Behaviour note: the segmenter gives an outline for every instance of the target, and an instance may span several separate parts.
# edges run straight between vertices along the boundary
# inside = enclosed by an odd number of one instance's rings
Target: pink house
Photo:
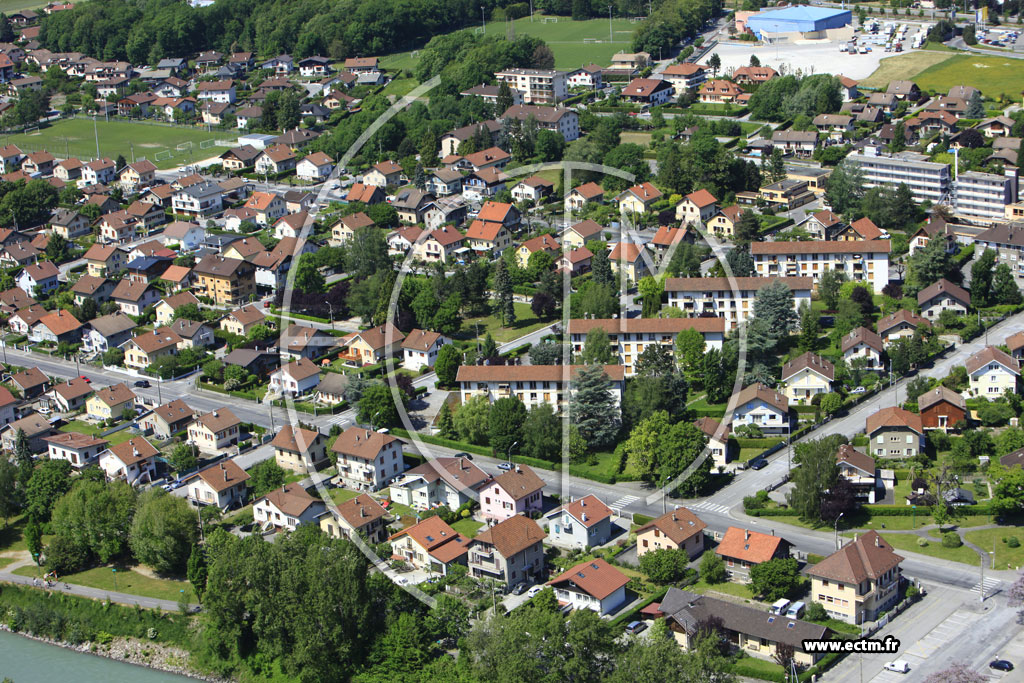
[[[526,465],[516,465],[513,469],[497,476],[488,487],[480,492],[481,510],[484,518],[489,521],[503,521],[519,514],[528,514],[533,511],[542,511],[542,490],[545,483]]]

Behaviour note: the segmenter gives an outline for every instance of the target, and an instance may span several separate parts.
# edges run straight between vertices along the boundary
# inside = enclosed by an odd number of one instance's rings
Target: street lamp
[[[515,441],[509,446],[507,454],[507,460],[510,464],[511,462],[511,453],[512,449],[516,447],[518,445],[518,441]]]
[[[838,524],[840,520],[844,515],[844,512],[838,515],[836,519],[834,524],[835,538],[835,546],[837,551],[839,550],[838,531]]]

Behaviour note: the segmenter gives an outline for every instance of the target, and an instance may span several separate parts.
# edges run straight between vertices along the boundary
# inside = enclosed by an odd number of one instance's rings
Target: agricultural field
[[[921,50],[893,56],[882,59],[877,69],[867,78],[859,82],[861,86],[869,88],[884,89],[891,80],[916,79],[917,75],[929,68],[943,63],[953,58],[953,53],[941,51]],[[918,82],[921,88],[926,87]]]
[[[0,12],[7,14],[23,10],[30,9],[36,10],[45,6],[47,3],[31,0],[0,0]]]
[[[120,154],[130,161],[144,157],[163,169],[184,165],[219,154],[228,147],[215,145],[217,140],[232,141],[232,146],[237,138],[237,132],[219,131],[208,132],[198,128],[175,127],[120,121],[96,121],[94,131],[94,122],[88,119],[76,118],[59,121],[30,133],[4,136],[4,144],[14,144],[26,152],[46,150],[61,158],[68,156],[90,159],[96,157],[96,135],[98,134],[100,155],[114,159]],[[205,140],[209,147],[199,148]],[[192,149],[185,149],[189,142]]]

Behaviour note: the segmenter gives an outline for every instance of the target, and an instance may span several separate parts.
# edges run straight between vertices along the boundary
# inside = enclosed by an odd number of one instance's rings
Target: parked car
[[[765,458],[761,456],[753,458],[749,463],[750,469],[759,470],[763,468],[768,464]]]
[[[504,471],[508,471],[512,470],[513,466],[512,463],[507,462],[503,462],[498,464],[499,469]]]
[[[539,592],[543,590],[544,586],[536,585],[532,587],[527,591],[527,598],[531,598],[538,594]]]
[[[512,591],[514,595],[522,595],[526,590],[528,586],[524,583],[518,583]]]
[[[633,621],[628,624],[626,628],[626,633],[637,634],[641,632],[647,628],[647,624],[642,621]]]
[[[464,458],[468,460],[473,460],[473,456],[469,453],[465,452],[460,452],[454,455],[454,457],[459,458]]]
[[[134,382],[134,386],[140,388],[149,388],[151,385],[148,380],[138,380]]]
[[[80,378],[81,379],[88,383],[91,383],[91,378],[90,380],[87,376],[81,375]]]
[[[861,394],[865,392],[866,391],[865,387],[861,386],[858,386],[850,391],[851,394]]]
[[[904,660],[896,660],[885,663],[883,668],[886,670],[904,674],[909,672],[910,668],[909,663]]]
[[[990,662],[989,667],[993,669],[1005,672],[1013,671],[1014,667],[1012,663],[1006,660],[997,659]]]

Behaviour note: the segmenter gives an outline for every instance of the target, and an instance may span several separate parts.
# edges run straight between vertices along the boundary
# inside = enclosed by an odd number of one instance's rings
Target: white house
[[[51,460],[58,459],[67,460],[74,468],[79,469],[93,462],[106,447],[108,443],[105,439],[73,432],[66,432],[42,438],[48,445],[48,455]]]
[[[258,500],[253,505],[254,521],[260,529],[267,530],[271,529],[292,531],[304,524],[316,523],[317,518],[325,511],[326,507],[323,501],[312,496],[296,482],[270,492]]]
[[[393,501],[421,511],[443,505],[455,510],[466,502],[475,498],[474,493],[486,487],[491,480],[490,476],[465,457],[437,457],[405,472],[390,485],[390,496]]]
[[[160,452],[143,437],[135,437],[119,444],[111,446],[99,455],[99,466],[105,473],[108,480],[123,480],[130,485],[150,483],[156,477],[156,457]]]
[[[763,384],[757,383],[748,386],[731,398],[729,407],[733,412],[732,430],[736,431],[737,427],[744,425],[756,425],[764,433],[786,433],[790,427],[788,399],[785,395],[771,389]]]
[[[602,546],[610,540],[612,531],[612,511],[592,493],[553,510],[545,515],[548,537],[551,544],[567,548],[581,548]]]
[[[316,389],[320,379],[320,371],[313,362],[306,358],[301,358],[281,367],[270,375],[270,388],[273,392],[295,396],[304,395]]]
[[[17,286],[30,297],[42,297],[59,286],[58,279],[59,271],[55,265],[48,261],[40,261],[24,267],[16,280]]]
[[[817,355],[807,352],[783,364],[781,380],[785,385],[783,391],[788,398],[793,401],[810,403],[813,396],[830,392],[834,376],[834,368],[833,364]]]
[[[403,368],[412,371],[418,371],[424,367],[433,367],[440,349],[446,344],[450,344],[451,340],[437,332],[418,329],[414,329],[406,336],[401,345],[403,350]]]
[[[200,471],[188,483],[188,498],[196,505],[211,505],[223,510],[244,504],[248,490],[248,482],[250,475],[231,459],[225,459]]]
[[[601,615],[607,614],[621,605],[626,599],[625,588],[630,579],[601,557],[576,565],[546,584],[553,588],[558,601],[569,605],[574,609],[590,609]]]
[[[401,442],[393,436],[354,426],[347,429],[337,438],[332,446],[332,451],[337,454],[336,460],[339,477],[346,487],[362,491],[376,491],[395,480],[405,469]]]
[[[866,369],[882,369],[882,364],[881,358],[884,351],[884,344],[880,336],[871,330],[864,327],[858,327],[842,338],[841,349],[844,361],[850,364],[857,360],[861,359]]]
[[[1001,396],[1008,391],[1016,393],[1020,374],[1020,363],[997,347],[988,346],[967,359],[965,364],[969,377],[972,395],[990,398],[995,398]]]
[[[174,221],[166,226],[159,239],[165,246],[180,245],[183,251],[194,251],[201,246],[206,237],[206,230],[195,223],[182,221]]]
[[[323,152],[315,152],[308,155],[298,162],[296,166],[296,174],[299,179],[314,182],[318,182],[324,180],[329,177],[334,168],[334,161],[330,156]]]

